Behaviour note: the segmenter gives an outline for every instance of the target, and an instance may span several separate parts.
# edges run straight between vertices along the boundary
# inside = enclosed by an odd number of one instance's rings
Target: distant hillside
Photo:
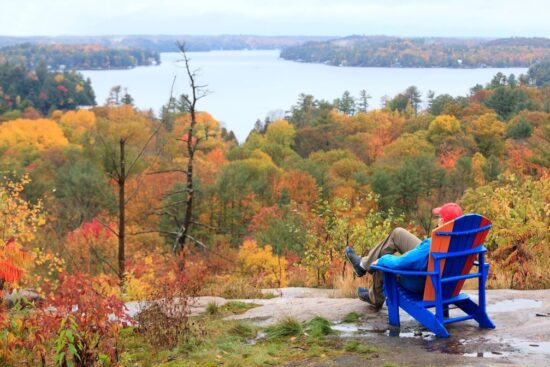
[[[111,69],[130,68],[138,66],[157,64],[161,61],[158,52],[137,48],[115,48],[98,45],[42,44],[34,44],[26,43],[19,45],[7,46],[0,49],[0,62],[8,62],[14,64],[21,64],[28,68],[33,68],[43,63],[48,67],[56,70],[63,69]]]
[[[285,59],[304,62],[321,63],[339,66],[388,67],[439,67],[462,68],[497,67],[527,67],[537,62],[550,58],[550,39],[544,38],[511,38],[491,40],[483,39],[421,38],[404,38],[380,36],[353,36],[318,42],[309,42],[302,45],[291,46],[282,50],[281,57]]]
[[[177,52],[176,42],[185,42],[189,51],[231,50],[252,49],[279,49],[285,47],[294,46],[309,42],[324,41],[335,38],[326,36],[270,36],[236,35],[205,36],[195,35],[141,35],[119,36],[73,36],[51,37],[12,37],[0,36],[0,47],[25,43],[38,44],[95,44],[110,47],[135,47],[157,52]]]

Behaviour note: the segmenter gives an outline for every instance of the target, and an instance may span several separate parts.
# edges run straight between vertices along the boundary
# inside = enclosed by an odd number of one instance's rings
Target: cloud
[[[4,2],[0,16],[0,34],[6,35],[117,34],[294,34],[333,35],[364,34],[385,34],[411,36],[507,36],[511,35],[538,36],[550,36],[550,23],[546,19],[550,10],[549,2],[542,0],[525,0],[521,2],[510,0],[445,0],[418,0],[414,1],[396,0],[274,0],[270,1],[252,0],[202,0],[198,1],[178,0],[104,0],[86,1],[64,0],[19,0]]]

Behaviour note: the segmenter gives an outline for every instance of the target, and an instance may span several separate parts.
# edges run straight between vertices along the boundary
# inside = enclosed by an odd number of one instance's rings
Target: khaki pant
[[[368,255],[361,258],[361,266],[373,275],[373,280],[372,285],[369,291],[369,296],[376,307],[381,307],[386,299],[383,291],[383,276],[382,272],[369,269],[371,264],[382,256],[388,254],[393,254],[397,252],[403,254],[417,247],[421,242],[421,240],[403,228],[398,227],[393,230],[386,239],[385,239],[369,251]]]

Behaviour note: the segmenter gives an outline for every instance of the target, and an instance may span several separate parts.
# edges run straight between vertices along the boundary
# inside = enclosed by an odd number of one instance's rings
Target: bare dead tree
[[[196,152],[201,140],[208,138],[208,133],[198,138],[196,129],[197,125],[197,111],[196,106],[198,101],[207,96],[210,92],[205,88],[208,86],[197,84],[197,71],[191,69],[190,60],[187,54],[185,44],[180,42],[177,45],[182,55],[185,70],[187,74],[189,85],[191,91],[190,95],[182,95],[188,106],[190,118],[190,123],[187,132],[181,140],[186,144],[187,158],[187,163],[185,172],[186,178],[186,187],[185,212],[183,221],[181,224],[175,239],[173,249],[174,253],[180,253],[184,249],[187,242],[190,241],[197,243],[197,240],[190,235],[190,230],[193,223],[193,206],[195,194],[193,178],[194,170],[194,160]]]

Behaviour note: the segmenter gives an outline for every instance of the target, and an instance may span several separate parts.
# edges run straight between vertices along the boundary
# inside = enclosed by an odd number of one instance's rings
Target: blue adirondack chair
[[[400,326],[399,308],[401,308],[439,337],[449,337],[446,324],[472,319],[476,320],[481,328],[496,328],[486,312],[485,285],[490,265],[483,260],[487,249],[482,245],[491,226],[491,222],[486,218],[477,214],[466,214],[433,230],[427,271],[409,271],[397,270],[377,265],[371,265],[372,269],[384,272],[384,288],[388,310],[388,318],[391,325]],[[426,276],[424,294],[415,294],[405,289],[399,285],[398,277],[403,275],[410,276]],[[479,291],[478,304],[472,301],[468,295],[460,292],[465,280],[472,278],[479,278]],[[457,308],[462,310],[466,315],[449,318],[449,310],[453,305]],[[477,266],[477,272],[470,273],[472,266]],[[436,312],[430,311],[434,307]]]

